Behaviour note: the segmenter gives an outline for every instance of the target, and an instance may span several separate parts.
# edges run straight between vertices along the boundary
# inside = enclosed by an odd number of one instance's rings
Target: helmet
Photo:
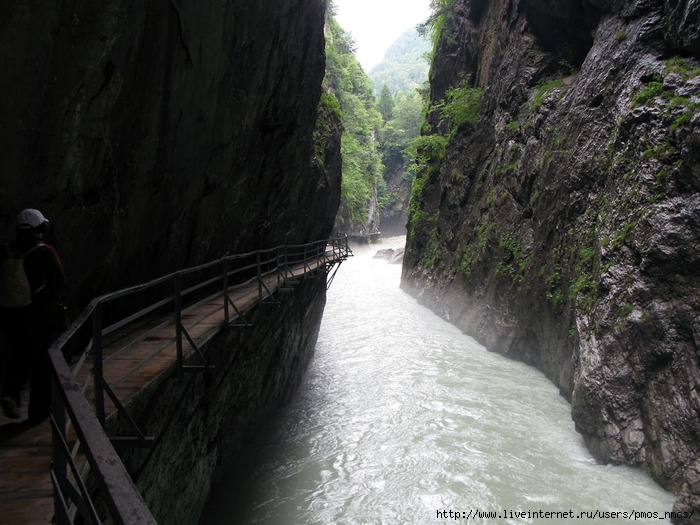
[[[24,209],[17,215],[17,226],[19,229],[26,230],[38,228],[44,224],[49,222],[43,215],[41,212],[35,209]]]

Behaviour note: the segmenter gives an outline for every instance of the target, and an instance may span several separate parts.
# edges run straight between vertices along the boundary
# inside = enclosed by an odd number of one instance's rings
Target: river
[[[662,519],[639,519],[639,513],[670,511],[675,498],[637,469],[599,465],[587,451],[570,418],[570,406],[547,379],[535,369],[490,352],[399,289],[401,266],[372,256],[387,244],[355,248],[355,256],[342,264],[330,288],[316,352],[300,390],[289,405],[281,409],[272,422],[260,432],[256,448],[246,455],[246,462],[212,493],[201,524],[400,524],[479,523],[486,524],[557,523],[670,523]],[[637,513],[638,520],[606,518],[605,512]],[[598,513],[595,519],[578,514],[584,512]],[[479,517],[480,513],[496,513],[496,517]]]

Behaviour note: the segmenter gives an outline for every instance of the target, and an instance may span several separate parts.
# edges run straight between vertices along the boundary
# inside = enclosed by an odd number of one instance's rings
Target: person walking
[[[28,304],[24,301],[0,299],[0,333],[4,336],[9,352],[9,362],[2,386],[1,403],[5,416],[19,419],[20,392],[29,377],[30,383],[28,418],[31,423],[38,423],[48,419],[51,402],[51,365],[48,348],[58,335],[68,327],[65,309],[59,300],[66,289],[66,279],[61,261],[55,249],[44,240],[50,223],[38,209],[24,209],[17,216],[16,239],[7,246],[5,257],[21,257],[30,295]]]

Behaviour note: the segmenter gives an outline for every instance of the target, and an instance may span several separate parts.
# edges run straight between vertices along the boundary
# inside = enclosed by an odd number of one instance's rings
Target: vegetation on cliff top
[[[430,215],[420,211],[422,196],[428,178],[439,171],[449,143],[455,136],[460,128],[466,124],[474,124],[477,120],[481,105],[482,90],[473,86],[469,75],[461,75],[458,85],[452,86],[446,91],[445,98],[427,107],[425,121],[423,127],[425,133],[413,139],[405,150],[414,163],[407,170],[417,175],[413,182],[408,215],[411,233],[414,237],[422,231],[424,237],[428,240],[421,259],[423,265],[430,268],[439,257],[439,251],[436,246],[437,238],[437,221],[434,215]],[[436,124],[432,127],[428,120],[433,120]],[[474,260],[473,253],[469,265]]]
[[[448,22],[451,16],[452,5],[454,4],[454,0],[431,0],[430,3],[432,14],[426,22],[418,27],[420,35],[428,36],[433,46],[433,56],[438,44],[443,36]]]
[[[342,179],[342,201],[351,224],[342,225],[349,232],[368,228],[368,213],[377,194],[377,189],[381,187],[383,167],[376,143],[376,130],[381,126],[382,118],[376,107],[376,100],[372,83],[360,66],[354,54],[354,45],[351,37],[337,22],[330,11],[326,23],[326,76],[324,82],[325,91],[334,94],[338,101],[344,129],[341,142],[341,150],[343,158]]]
[[[332,2],[326,19],[326,76],[324,81],[325,97],[337,99],[337,105],[344,127],[341,144],[343,163],[341,207],[338,226],[348,232],[374,231],[379,228],[379,214],[395,205],[402,197],[396,192],[388,193],[385,180],[397,172],[406,172],[409,158],[406,149],[418,134],[423,117],[423,99],[412,85],[424,83],[427,78],[427,66],[424,61],[420,73],[409,73],[406,78],[384,83],[378,100],[372,81],[364,72],[355,57],[352,36],[334,20]],[[404,35],[386,53],[397,63],[424,52],[426,40]],[[404,91],[399,88],[407,82],[411,89]],[[424,47],[415,47],[422,40]]]

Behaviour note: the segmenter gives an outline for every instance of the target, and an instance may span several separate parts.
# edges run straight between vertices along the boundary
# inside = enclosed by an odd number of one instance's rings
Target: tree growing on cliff
[[[334,93],[339,102],[344,130],[341,142],[341,150],[343,158],[341,208],[339,215],[339,227],[349,232],[363,230],[367,232],[378,230],[378,197],[384,192],[383,167],[377,148],[377,133],[382,123],[382,116],[378,110],[372,82],[363,71],[354,54],[354,45],[350,34],[338,25],[331,12],[327,19],[326,37],[326,76],[323,84],[327,91]]]
[[[421,36],[428,36],[432,43],[434,53],[438,43],[442,37],[448,21],[450,19],[452,6],[455,0],[430,0],[431,15],[426,22],[418,26],[418,31]]]

